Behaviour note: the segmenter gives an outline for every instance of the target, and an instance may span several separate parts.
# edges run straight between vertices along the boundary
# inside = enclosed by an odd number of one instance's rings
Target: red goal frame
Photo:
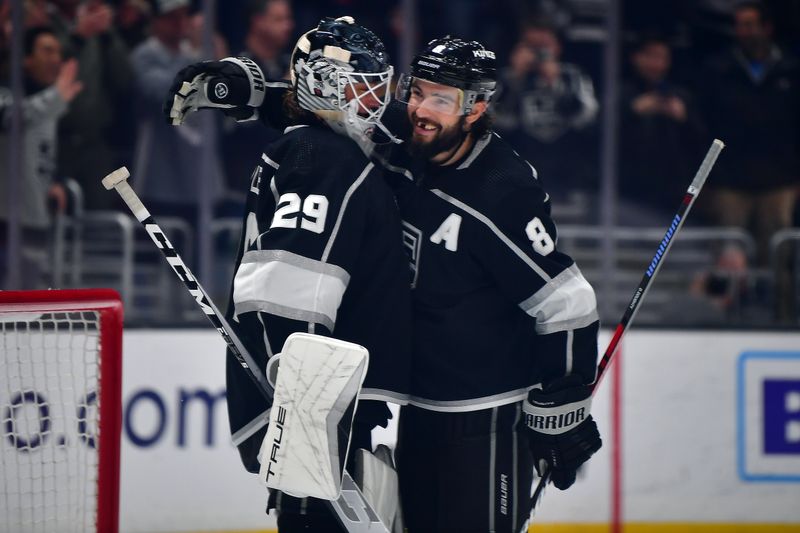
[[[104,533],[118,533],[119,523],[120,455],[122,420],[122,350],[123,306],[119,294],[111,289],[71,289],[67,290],[0,291],[0,311],[41,312],[97,311],[100,316],[100,360],[99,421],[97,445],[98,455],[98,473],[96,531]]]

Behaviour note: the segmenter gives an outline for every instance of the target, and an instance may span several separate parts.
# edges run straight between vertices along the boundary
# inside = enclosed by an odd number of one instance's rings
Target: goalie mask
[[[390,94],[389,87],[393,72],[383,44],[373,32],[355,23],[351,17],[341,17],[336,19],[324,18],[318,26],[300,37],[293,52],[291,60],[291,75],[300,107],[317,115],[336,131],[349,136],[360,142],[370,138],[376,126],[382,129],[379,120],[389,102]]]
[[[410,74],[403,74],[397,84],[396,95],[398,100],[420,106],[425,105],[437,112],[456,115],[470,114],[475,103],[481,101],[488,103],[495,91],[496,77],[495,54],[476,41],[468,41],[448,36],[428,42],[427,47],[412,60]],[[420,100],[420,94],[427,91],[420,91],[421,85],[444,85],[458,89],[458,100],[435,98]]]

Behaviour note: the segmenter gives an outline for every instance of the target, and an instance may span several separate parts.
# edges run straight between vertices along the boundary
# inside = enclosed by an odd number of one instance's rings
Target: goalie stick
[[[594,382],[591,386],[594,395],[614,355],[622,337],[629,327],[639,308],[649,288],[650,284],[658,272],[675,238],[702,188],[724,145],[719,139],[715,139],[712,143],[686,193],[681,204],[671,222],[631,299],[597,367],[597,374]],[[534,510],[550,477],[550,466],[546,467],[532,496],[532,511]]]
[[[217,307],[183,261],[154,219],[126,180],[131,176],[127,168],[122,167],[105,176],[102,181],[104,187],[108,190],[115,189],[136,218],[143,226],[155,244],[162,252],[169,264],[210,321],[224,339],[228,347],[262,394],[268,400],[272,400],[275,390],[269,383],[257,364]],[[372,506],[368,503],[348,472],[344,469],[341,492],[337,500],[330,500],[328,503],[344,528],[350,533],[389,533],[388,529],[381,521]]]

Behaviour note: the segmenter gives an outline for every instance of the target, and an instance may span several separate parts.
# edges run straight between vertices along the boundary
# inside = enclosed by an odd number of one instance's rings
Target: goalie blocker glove
[[[575,481],[578,468],[600,449],[602,443],[597,426],[590,413],[591,401],[591,388],[583,383],[579,375],[571,375],[556,380],[545,388],[531,390],[523,408],[526,424],[532,431],[530,438],[531,449],[538,474],[542,475],[545,465],[549,464],[552,482],[560,491],[569,488]]]
[[[229,57],[219,61],[208,61],[192,64],[179,71],[175,77],[165,99],[162,110],[168,123],[175,125],[181,125],[188,115],[200,109],[217,108],[239,121],[251,120],[257,118],[258,107],[263,103],[266,87],[264,76],[259,66],[247,57]]]

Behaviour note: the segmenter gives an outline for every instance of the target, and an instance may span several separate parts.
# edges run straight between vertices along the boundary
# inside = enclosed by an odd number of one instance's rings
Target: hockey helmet
[[[350,17],[324,18],[318,26],[301,36],[293,51],[291,59],[291,77],[300,107],[317,115],[339,132],[355,137],[367,137],[376,126],[390,99],[389,88],[393,73],[384,45],[372,31],[358,24]]]
[[[485,48],[482,44],[476,41],[469,41],[447,36],[429,42],[425,49],[412,60],[410,74],[403,74],[398,83],[396,95],[399,100],[409,102],[414,83],[428,83],[445,85],[459,89],[459,100],[453,108],[453,114],[469,114],[476,102],[483,101],[488,103],[495,91],[496,83],[496,61],[494,52]],[[446,111],[444,102],[439,102],[437,110]]]

